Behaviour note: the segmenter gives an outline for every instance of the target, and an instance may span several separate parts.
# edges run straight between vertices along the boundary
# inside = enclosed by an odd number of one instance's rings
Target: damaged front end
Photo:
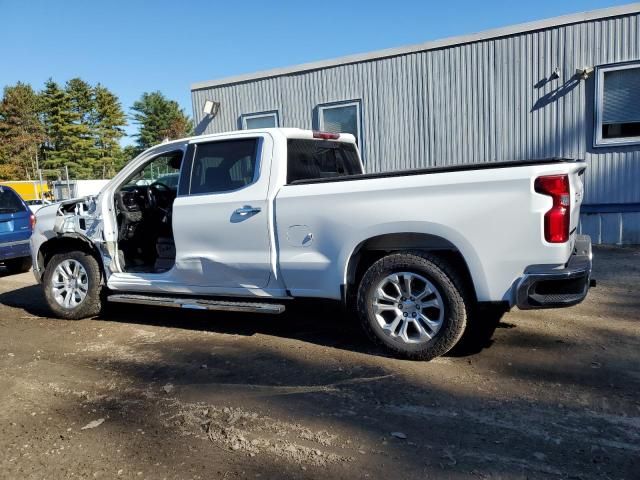
[[[54,233],[59,235],[67,233],[79,234],[94,242],[99,241],[104,241],[101,216],[97,210],[95,197],[91,196],[83,198],[61,202],[58,208],[53,228]]]
[[[106,280],[113,271],[112,261],[116,247],[114,242],[106,242],[104,231],[104,222],[98,204],[99,197],[90,196],[61,202],[55,206],[47,207],[38,212],[36,226],[32,240],[32,248],[36,253],[34,257],[34,272],[39,281],[43,273],[48,259],[54,254],[59,252],[80,249],[94,254],[101,263]]]

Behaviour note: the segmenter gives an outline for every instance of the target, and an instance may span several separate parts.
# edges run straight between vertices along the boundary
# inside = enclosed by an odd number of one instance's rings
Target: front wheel
[[[81,251],[73,251],[54,255],[49,262],[46,267],[43,279],[44,292],[47,303],[55,315],[61,318],[74,320],[90,317],[99,313],[101,308],[101,275],[98,263],[93,256]]]
[[[469,308],[462,282],[454,270],[436,256],[421,252],[391,254],[384,257],[373,264],[364,275],[358,290],[358,311],[364,330],[373,341],[384,346],[397,356],[414,359],[429,360],[446,353],[456,344],[464,332]]]

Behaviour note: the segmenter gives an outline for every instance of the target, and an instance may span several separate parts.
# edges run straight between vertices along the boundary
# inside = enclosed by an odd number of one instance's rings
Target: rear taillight
[[[313,138],[329,140],[334,140],[339,139],[340,135],[341,134],[325,132],[318,131],[314,131],[313,134]]]
[[[544,228],[545,240],[550,243],[563,243],[569,240],[570,212],[570,189],[568,175],[552,175],[550,176],[543,176],[536,178],[534,185],[535,191],[542,194],[550,196],[553,201],[551,209],[547,211],[544,217]]]
[[[36,223],[36,218],[34,214],[31,214],[30,217],[30,226],[32,231],[34,230]]]

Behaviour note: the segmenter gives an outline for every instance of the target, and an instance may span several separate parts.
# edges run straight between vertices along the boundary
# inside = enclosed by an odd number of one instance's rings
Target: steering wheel
[[[172,191],[170,187],[165,184],[157,181],[148,186],[147,191],[147,201],[151,209],[158,208],[162,210],[166,213],[166,210],[162,207],[159,206],[158,197],[161,192],[169,193]]]

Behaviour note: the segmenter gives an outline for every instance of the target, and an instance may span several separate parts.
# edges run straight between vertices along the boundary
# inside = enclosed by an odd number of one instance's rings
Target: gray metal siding
[[[585,204],[640,203],[640,148],[636,146],[593,148],[594,76],[585,81],[575,77],[576,68],[640,59],[640,14],[631,14],[420,52],[192,91],[194,115],[199,132],[211,133],[237,129],[240,115],[269,110],[279,110],[281,126],[314,128],[313,113],[319,104],[356,99],[362,101],[363,155],[367,170],[372,172],[451,164],[560,157],[584,158],[588,163],[585,190]],[[639,215],[621,214],[598,215],[598,237],[605,243],[627,242],[625,231],[631,232],[629,238],[638,239]],[[211,121],[203,120],[202,108],[205,98],[221,102],[220,113]],[[556,67],[561,70],[559,80],[545,81]],[[585,220],[590,227],[595,220]]]
[[[597,213],[581,214],[580,232],[591,236],[593,243],[600,244],[640,244],[640,212],[628,212],[624,213]]]

